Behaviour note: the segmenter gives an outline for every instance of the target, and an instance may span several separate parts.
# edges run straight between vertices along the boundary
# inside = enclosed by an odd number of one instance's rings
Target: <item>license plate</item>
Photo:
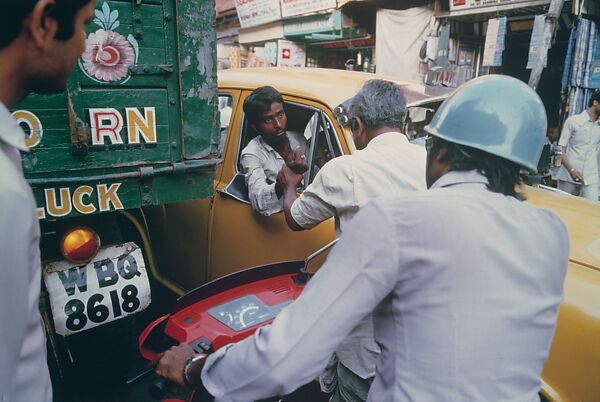
[[[76,266],[65,260],[48,264],[44,269],[44,280],[49,294],[56,333],[62,335],[68,335],[90,329],[144,310],[150,304],[151,296],[149,281],[141,249],[133,242],[115,246],[103,247],[93,261],[84,266]]]

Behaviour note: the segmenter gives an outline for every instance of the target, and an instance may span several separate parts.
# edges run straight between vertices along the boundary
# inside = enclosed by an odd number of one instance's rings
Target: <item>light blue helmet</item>
[[[516,163],[533,171],[537,171],[537,166],[543,148],[547,126],[547,119],[544,105],[535,91],[520,80],[508,76],[498,75],[491,75],[471,80],[462,86],[442,103],[429,125],[424,128],[430,134],[453,143],[478,149]]]

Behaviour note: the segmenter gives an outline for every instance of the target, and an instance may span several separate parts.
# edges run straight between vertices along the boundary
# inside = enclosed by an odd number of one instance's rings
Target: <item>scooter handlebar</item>
[[[166,395],[169,391],[175,388],[175,384],[163,378],[159,378],[154,381],[149,385],[148,390],[151,397],[156,400],[162,400]]]

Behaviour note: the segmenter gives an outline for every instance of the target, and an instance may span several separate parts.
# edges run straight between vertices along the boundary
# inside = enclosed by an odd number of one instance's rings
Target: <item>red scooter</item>
[[[253,334],[258,328],[270,324],[280,311],[298,297],[311,276],[308,270],[310,262],[334,245],[336,239],[307,258],[304,262],[296,261],[262,266],[241,271],[218,279],[196,288],[178,299],[173,312],[159,318],[146,327],[139,338],[139,349],[142,356],[149,361],[154,360],[160,352],[180,343],[187,343],[198,353],[211,353],[228,344],[240,341]],[[159,380],[150,386],[150,394],[156,399],[162,399],[173,386],[164,380]],[[186,397],[185,402],[205,402],[211,398],[204,390],[194,390]],[[307,400],[292,396],[274,398],[274,401]],[[180,399],[169,399],[162,402],[184,402]],[[319,396],[311,397],[311,401],[319,401]],[[326,395],[321,393],[320,398],[326,402]],[[318,384],[309,384],[318,389]],[[299,392],[310,392],[305,389]]]

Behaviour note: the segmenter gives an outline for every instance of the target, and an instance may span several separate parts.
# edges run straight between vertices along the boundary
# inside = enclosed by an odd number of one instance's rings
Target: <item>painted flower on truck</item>
[[[80,65],[85,74],[91,79],[97,82],[119,82],[124,83],[130,78],[129,73],[129,66],[136,63],[139,55],[139,48],[136,39],[130,34],[127,38],[121,34],[114,31],[119,27],[120,23],[118,19],[119,15],[117,10],[111,11],[109,6],[105,1],[101,10],[95,10],[95,18],[93,22],[102,28],[95,32],[90,33],[86,41],[86,49],[81,58]]]

